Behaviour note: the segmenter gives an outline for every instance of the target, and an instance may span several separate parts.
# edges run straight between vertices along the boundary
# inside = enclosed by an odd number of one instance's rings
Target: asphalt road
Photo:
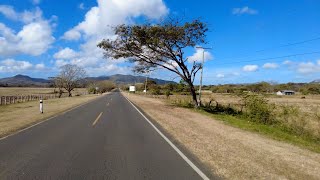
[[[87,104],[12,136],[4,139],[0,140],[0,179],[37,179],[41,180],[48,179],[115,179],[119,180],[136,179],[202,179],[199,175],[165,140],[123,96],[118,92],[113,92]]]

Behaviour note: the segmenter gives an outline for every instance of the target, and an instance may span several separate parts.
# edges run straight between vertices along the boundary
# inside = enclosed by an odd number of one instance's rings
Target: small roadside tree
[[[208,29],[206,24],[198,20],[196,20],[182,24],[177,20],[170,20],[156,25],[145,24],[143,25],[120,25],[114,28],[114,31],[116,35],[116,39],[104,39],[97,45],[104,50],[105,57],[115,59],[120,59],[125,58],[136,65],[135,66],[134,70],[141,73],[149,71],[151,69],[159,67],[175,73],[183,79],[188,86],[193,99],[194,106],[198,106],[198,102],[194,85],[194,80],[197,73],[202,67],[201,64],[194,61],[193,63],[188,63],[188,59],[184,53],[185,48],[195,47],[196,45],[205,43],[206,33]]]
[[[80,84],[86,76],[86,73],[84,69],[76,65],[69,64],[62,66],[60,68],[60,73],[56,78],[57,81],[62,84],[63,88],[68,92],[70,98],[72,95],[72,90],[78,86],[80,85]]]

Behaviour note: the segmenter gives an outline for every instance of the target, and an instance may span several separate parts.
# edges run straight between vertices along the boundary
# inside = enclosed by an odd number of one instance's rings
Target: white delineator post
[[[43,100],[41,98],[40,103],[40,113],[43,113]]]

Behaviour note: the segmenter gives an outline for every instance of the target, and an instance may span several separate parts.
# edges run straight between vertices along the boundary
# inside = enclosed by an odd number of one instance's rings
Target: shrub
[[[271,124],[275,123],[275,117],[274,113],[275,105],[273,104],[269,104],[268,100],[263,97],[264,96],[252,95],[245,95],[242,100],[244,104],[245,110],[245,111],[244,115],[253,121],[265,124]]]
[[[169,89],[168,88],[165,92],[166,98],[168,99],[170,95],[172,95]]]

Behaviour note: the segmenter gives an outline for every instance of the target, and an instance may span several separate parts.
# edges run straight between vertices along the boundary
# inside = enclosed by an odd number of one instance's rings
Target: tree
[[[181,77],[186,82],[189,87],[190,92],[192,96],[194,105],[198,107],[198,102],[194,85],[194,80],[197,73],[202,67],[200,63],[195,62],[188,64],[188,58],[185,57],[184,51],[186,48],[195,47],[196,45],[205,43],[206,33],[208,29],[206,24],[198,20],[196,20],[182,24],[177,20],[170,20],[154,25],[147,24],[141,25],[120,25],[114,28],[116,39],[104,39],[97,45],[104,50],[105,57],[116,59],[120,59],[127,58],[130,62],[135,63],[134,71],[142,73],[155,68],[162,68],[175,73]]]
[[[55,88],[58,88],[59,97],[60,99],[63,93],[64,83],[64,82],[62,78],[58,77],[54,77],[53,80],[54,80],[54,84]]]
[[[60,74],[55,78],[60,82],[58,83],[62,83],[63,88],[68,92],[70,98],[72,95],[71,91],[75,88],[80,85],[80,84],[86,76],[86,73],[84,69],[76,65],[75,65],[68,64],[61,67],[60,68]]]
[[[115,86],[114,82],[107,80],[103,81],[101,81],[97,83],[97,87],[100,89],[98,89],[99,93],[103,93],[108,92],[114,89],[115,87],[116,89],[116,84]]]

